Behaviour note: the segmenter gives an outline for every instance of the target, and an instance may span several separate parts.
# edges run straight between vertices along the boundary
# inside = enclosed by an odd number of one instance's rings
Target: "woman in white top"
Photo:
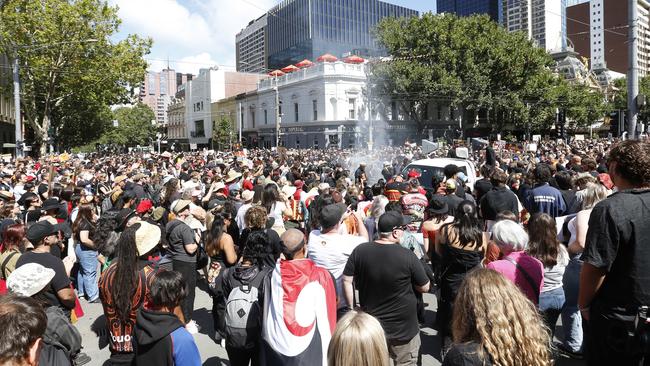
[[[561,313],[564,332],[565,333],[563,343],[557,345],[559,349],[570,355],[577,355],[582,353],[583,334],[582,329],[582,319],[578,308],[577,301],[582,264],[581,255],[584,250],[589,219],[593,207],[599,202],[607,197],[607,190],[601,183],[587,183],[582,200],[582,208],[568,224],[568,228],[571,234],[568,247],[568,251],[570,259],[563,278],[563,286],[565,294],[565,305]]]
[[[528,224],[529,243],[528,254],[542,262],[544,269],[543,286],[539,298],[539,309],[547,326],[551,331],[551,338],[554,334],[555,326],[565,302],[565,298],[562,281],[565,269],[569,261],[569,257],[567,251],[557,238],[556,223],[554,219],[548,214],[541,213],[533,215]]]
[[[274,219],[272,229],[281,235],[285,230],[283,215],[290,216],[292,215],[288,198],[280,194],[277,185],[273,183],[269,183],[264,188],[262,195],[262,206],[265,207],[268,213],[268,217]]]

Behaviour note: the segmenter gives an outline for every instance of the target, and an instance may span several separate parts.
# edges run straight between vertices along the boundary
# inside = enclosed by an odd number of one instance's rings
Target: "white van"
[[[465,159],[453,158],[434,158],[430,159],[425,159],[414,161],[405,167],[402,172],[404,176],[407,176],[408,172],[415,169],[420,174],[419,181],[421,185],[428,190],[435,190],[432,186],[432,179],[438,172],[443,175],[444,167],[450,164],[456,165],[468,178],[466,185],[473,191],[474,185],[477,179],[476,172],[476,167],[473,162]]]

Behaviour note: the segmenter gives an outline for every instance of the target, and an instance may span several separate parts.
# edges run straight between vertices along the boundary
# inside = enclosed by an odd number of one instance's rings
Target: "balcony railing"
[[[204,138],[205,136],[205,132],[203,131],[191,131],[190,136],[193,138]]]

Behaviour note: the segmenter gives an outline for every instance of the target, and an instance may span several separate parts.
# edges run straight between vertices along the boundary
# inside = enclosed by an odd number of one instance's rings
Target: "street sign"
[[[16,146],[16,144],[14,143],[3,143],[3,148],[15,148]]]

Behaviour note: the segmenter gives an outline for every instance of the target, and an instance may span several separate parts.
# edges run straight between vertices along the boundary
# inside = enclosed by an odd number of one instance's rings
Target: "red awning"
[[[313,66],[313,62],[307,59],[306,59],[302,61],[301,61],[296,64],[297,67],[301,68],[305,68]]]
[[[296,66],[293,65],[289,65],[281,69],[282,72],[289,73],[299,70],[300,69]]]
[[[360,64],[364,62],[365,60],[362,58],[358,56],[354,55],[347,57],[344,60],[345,63],[358,64]]]
[[[338,58],[328,53],[317,58],[317,61],[320,62],[334,62],[338,60]]]
[[[274,70],[269,73],[270,76],[275,76],[273,77],[282,76],[286,74],[283,71],[279,70]]]

